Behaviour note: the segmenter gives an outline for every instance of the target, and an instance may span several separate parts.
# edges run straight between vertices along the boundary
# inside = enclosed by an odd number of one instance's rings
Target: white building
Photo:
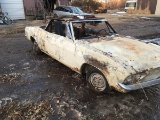
[[[23,0],[0,0],[1,8],[2,12],[5,12],[3,13],[7,12],[9,17],[14,20],[15,19],[25,19],[25,15],[24,8]]]
[[[160,15],[160,0],[157,0],[157,4],[156,8],[155,15]]]

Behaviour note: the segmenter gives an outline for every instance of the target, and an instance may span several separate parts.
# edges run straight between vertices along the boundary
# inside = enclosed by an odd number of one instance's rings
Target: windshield
[[[73,12],[74,13],[78,14],[82,14],[83,12],[80,8],[76,7],[70,7],[70,8]]]
[[[76,21],[72,23],[73,27],[73,28],[75,39],[85,39],[99,37],[103,37],[110,36],[114,34],[116,34],[116,32],[106,20],[86,20],[79,22],[78,20],[76,23]]]

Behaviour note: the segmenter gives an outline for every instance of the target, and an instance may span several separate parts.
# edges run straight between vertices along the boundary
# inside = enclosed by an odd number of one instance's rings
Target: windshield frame
[[[92,22],[96,21],[99,22],[97,21],[101,22],[105,22],[106,26],[109,30],[109,31],[113,31],[111,33],[114,35],[118,34],[117,33],[114,29],[105,18],[101,18],[103,19],[89,19],[91,20],[88,19],[84,20],[86,19],[82,20],[74,20],[70,21],[71,31],[72,37],[74,41],[81,40],[83,39],[77,39],[76,40],[75,35],[73,27],[73,24],[76,23],[81,23]],[[95,37],[96,39],[96,36]]]

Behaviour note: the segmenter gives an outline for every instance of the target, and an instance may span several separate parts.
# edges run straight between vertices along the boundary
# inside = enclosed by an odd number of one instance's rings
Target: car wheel
[[[35,40],[34,42],[33,51],[37,54],[42,54],[42,52],[38,46],[37,42]]]
[[[110,88],[106,78],[105,77],[100,70],[97,69],[93,67],[91,67],[87,72],[86,78],[87,82],[87,85],[88,87],[96,92],[101,93],[105,92],[108,93],[110,92]]]

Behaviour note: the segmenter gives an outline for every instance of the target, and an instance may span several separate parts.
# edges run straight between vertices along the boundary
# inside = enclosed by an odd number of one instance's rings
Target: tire
[[[13,23],[13,22],[10,18],[6,17],[4,19],[5,24],[9,25]]]
[[[33,51],[37,54],[42,54],[42,52],[38,46],[37,42],[35,40],[34,42]]]
[[[87,72],[86,78],[87,84],[88,87],[92,90],[99,93],[108,93],[110,92],[110,88],[107,80],[100,70],[97,69],[93,67],[91,67]]]

